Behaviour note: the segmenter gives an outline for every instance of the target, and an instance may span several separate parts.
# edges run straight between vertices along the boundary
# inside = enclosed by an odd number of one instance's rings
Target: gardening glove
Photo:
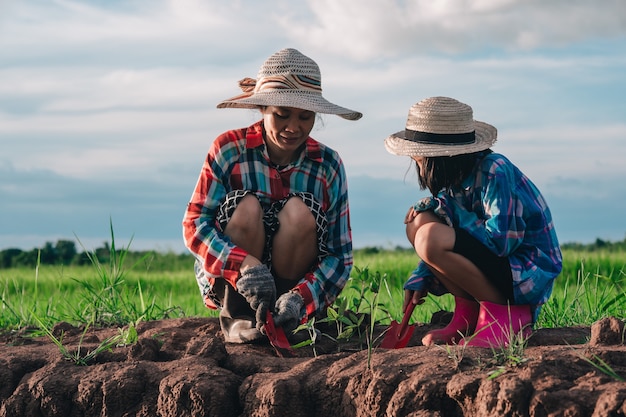
[[[272,308],[276,299],[276,288],[274,278],[265,264],[261,264],[246,269],[241,275],[236,283],[238,292],[244,297],[256,313],[256,327],[259,331],[264,324],[266,316],[268,310]]]
[[[291,291],[280,296],[276,302],[274,322],[277,327],[282,327],[287,335],[291,335],[300,323],[301,316],[301,312],[304,306],[304,301],[301,295],[295,292]]]

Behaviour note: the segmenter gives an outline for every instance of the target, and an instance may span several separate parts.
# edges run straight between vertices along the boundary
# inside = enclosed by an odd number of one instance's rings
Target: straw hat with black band
[[[430,97],[415,104],[410,108],[405,129],[391,135],[384,140],[385,148],[391,153],[396,155],[430,157],[449,156],[472,153],[487,149],[494,145],[497,139],[497,129],[492,125],[473,119],[473,111],[470,106],[452,98],[444,97]]]
[[[345,119],[352,120],[357,120],[362,117],[362,113],[339,106],[328,101],[322,96],[321,75],[318,65],[311,59],[293,48],[287,48],[279,51],[271,56],[264,62],[259,71],[256,80],[251,78],[244,78],[238,82],[244,93],[218,103],[217,108],[255,108],[262,106],[292,107],[311,111],[316,113],[335,114]]]

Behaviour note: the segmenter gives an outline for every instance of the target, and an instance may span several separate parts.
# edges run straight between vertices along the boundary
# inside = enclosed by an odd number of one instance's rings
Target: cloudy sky
[[[365,113],[361,120],[353,122],[325,115],[311,135],[339,151],[346,165],[350,190],[354,247],[405,245],[402,220],[408,206],[426,194],[417,187],[414,171],[408,159],[387,154],[382,143],[387,134],[403,129],[409,107],[423,98],[438,95],[450,96],[472,105],[476,118],[497,126],[500,138],[493,150],[506,154],[541,188],[551,206],[561,241],[623,240],[626,230],[626,4],[623,0],[574,1],[570,0],[307,0],[203,0],[0,0],[0,248],[32,249],[50,241],[78,238],[90,249],[109,239],[109,220],[113,223],[118,246],[133,239],[131,248],[183,251],[180,221],[211,140],[223,131],[252,124],[259,116],[251,110],[215,109],[217,102],[238,93],[237,79],[255,76],[264,59],[281,48],[294,47],[315,60],[322,70],[324,95],[330,101]]]

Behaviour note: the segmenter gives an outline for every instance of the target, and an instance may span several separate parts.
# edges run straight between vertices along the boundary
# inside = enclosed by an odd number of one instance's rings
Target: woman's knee
[[[258,233],[263,227],[263,210],[257,198],[253,195],[249,194],[240,201],[234,211],[231,218],[224,231],[228,235],[235,233],[238,234],[247,234]]]
[[[288,231],[292,234],[303,235],[316,234],[316,222],[314,217],[309,208],[299,197],[292,197],[287,202],[278,215],[280,227],[279,231]]]
[[[286,280],[299,280],[310,269],[319,253],[316,227],[316,221],[313,214],[300,198],[292,197],[278,214],[280,225],[279,229],[273,240],[272,247],[272,259],[273,269],[277,276]]]

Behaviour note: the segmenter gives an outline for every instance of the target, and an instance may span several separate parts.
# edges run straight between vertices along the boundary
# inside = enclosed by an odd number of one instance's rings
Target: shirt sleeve
[[[424,261],[420,261],[417,267],[413,271],[404,285],[403,289],[408,290],[419,291],[423,290],[428,289],[432,280],[434,276]]]
[[[323,257],[315,269],[306,275],[304,279],[294,289],[301,294],[305,302],[306,315],[310,316],[323,311],[327,306],[331,305],[342,290],[349,278],[353,263],[352,240],[349,219],[349,209],[347,183],[345,171],[341,160],[337,157],[338,166],[328,184],[327,194],[330,203],[326,213],[328,224],[327,250],[328,254]]]
[[[437,198],[443,210],[450,219],[454,226],[465,230],[491,250],[495,254],[502,257],[508,256],[516,250],[524,240],[525,222],[523,218],[524,205],[516,195],[514,187],[515,182],[505,164],[498,160],[493,160],[477,173],[476,184],[481,185],[482,193],[480,201],[474,202],[476,206],[466,207],[462,204],[462,197],[456,198],[444,192],[440,193]]]
[[[183,231],[185,243],[187,247],[201,264],[207,274],[213,278],[222,277],[228,281],[235,287],[235,283],[239,275],[239,270],[243,259],[247,256],[247,252],[235,245],[222,233],[216,228],[215,219],[217,211],[227,192],[225,185],[226,172],[225,167],[229,167],[230,161],[237,153],[234,139],[229,140],[227,133],[215,140],[206,158],[183,220]]]

